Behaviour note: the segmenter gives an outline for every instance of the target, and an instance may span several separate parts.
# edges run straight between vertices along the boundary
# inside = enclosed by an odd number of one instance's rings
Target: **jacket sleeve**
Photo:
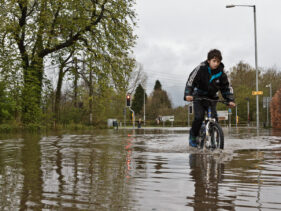
[[[221,86],[220,90],[223,97],[225,99],[229,102],[234,102],[234,96],[233,89],[230,82],[229,81],[227,76],[223,71],[221,82]]]
[[[186,102],[186,96],[191,96],[193,95],[193,91],[199,79],[199,75],[200,65],[194,69],[189,76],[189,77],[186,83],[184,94],[184,99]]]

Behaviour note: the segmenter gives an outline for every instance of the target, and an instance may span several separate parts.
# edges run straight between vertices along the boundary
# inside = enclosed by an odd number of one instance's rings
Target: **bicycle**
[[[199,141],[198,147],[202,149],[204,148],[209,149],[223,149],[224,147],[224,136],[222,128],[216,120],[216,119],[211,117],[211,107],[209,104],[208,109],[208,111],[207,116],[203,122],[199,132],[198,143]],[[207,98],[197,98],[193,101],[203,100],[215,102],[219,102],[228,105],[228,102],[227,102],[223,100],[215,100]]]

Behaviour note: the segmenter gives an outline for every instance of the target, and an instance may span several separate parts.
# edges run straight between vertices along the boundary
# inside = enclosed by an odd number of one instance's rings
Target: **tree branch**
[[[47,43],[47,47],[51,46],[50,45],[51,38],[54,36],[54,30],[55,32],[54,28],[57,20],[57,18],[61,9],[62,4],[60,3],[58,3],[59,5],[55,13],[51,28],[50,35]]]
[[[105,4],[106,4],[108,0],[105,0],[102,5],[101,7],[101,11],[99,15],[95,21],[93,21],[87,26],[83,29],[79,31],[74,35],[69,37],[69,39],[64,42],[57,45],[52,48],[47,48],[43,50],[39,53],[39,57],[43,57],[58,50],[62,49],[66,47],[68,47],[74,44],[83,34],[84,33],[88,31],[91,31],[92,26],[96,25],[100,22],[103,17],[104,12],[105,8]]]
[[[25,3],[25,5],[21,2],[18,3],[21,11],[21,16],[19,19],[19,29],[20,27],[18,34],[16,33],[14,34],[19,50],[23,61],[26,67],[28,67],[29,64],[28,57],[24,43],[25,37],[25,29],[27,13],[27,7]],[[20,35],[21,32],[21,37]]]

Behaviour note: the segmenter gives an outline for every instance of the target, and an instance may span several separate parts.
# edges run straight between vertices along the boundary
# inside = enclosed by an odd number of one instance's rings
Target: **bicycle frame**
[[[204,131],[202,136],[200,133],[200,142],[204,141],[203,142],[203,145],[201,142],[199,145],[202,149],[205,145],[206,148],[210,148],[213,144],[211,140],[212,136],[212,134],[210,134],[210,127],[211,123],[217,123],[216,118],[212,118],[211,111],[211,107],[212,106],[208,105],[208,110],[207,117],[205,119],[205,126]],[[219,100],[214,100],[206,98],[198,98],[194,100],[203,100],[219,102],[226,104],[229,104],[225,101]],[[204,127],[202,124],[201,128]]]
[[[208,110],[208,114],[206,118],[205,117],[205,121],[207,124],[205,126],[205,134],[206,134],[204,138],[205,138],[206,143],[205,144],[207,147],[211,145],[211,143],[210,136],[211,138],[210,129],[210,123],[212,122],[216,122],[216,119],[211,117],[211,108],[209,105]]]

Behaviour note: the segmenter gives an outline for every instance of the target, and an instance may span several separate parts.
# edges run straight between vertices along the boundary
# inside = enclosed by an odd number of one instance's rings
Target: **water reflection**
[[[22,167],[21,169],[22,163],[21,164],[22,152],[18,149],[22,147],[22,139],[7,139],[9,140],[4,140],[0,142],[0,198],[0,210],[14,210],[19,208],[20,206],[19,202],[21,201],[21,197],[24,177],[22,173]]]
[[[46,150],[42,151],[43,164],[45,165],[44,172],[45,181],[44,186],[44,203],[56,208],[60,207],[73,208],[87,210],[103,210],[111,207],[118,208],[127,209],[129,196],[125,190],[127,172],[128,168],[124,168],[124,163],[127,162],[127,155],[122,145],[114,143],[114,138],[112,141],[104,140],[91,136],[65,136],[51,141],[47,139],[41,142],[46,149],[52,149],[53,154]]]
[[[280,209],[281,171],[280,157],[281,147],[280,131],[272,131],[271,137],[267,135],[268,131],[261,131],[262,136],[258,136],[250,129],[238,128],[236,132],[234,128],[231,135],[236,137],[231,139],[226,133],[226,149],[220,153],[203,152],[199,150],[190,150],[187,145],[188,132],[163,130],[143,130],[97,131],[87,134],[57,134],[47,136],[31,135],[25,134],[18,137],[0,137],[0,210],[135,210],[209,210]],[[252,135],[253,139],[246,138]]]
[[[24,139],[23,144],[21,158],[22,169],[23,179],[23,183],[20,204],[20,210],[27,210],[28,208],[34,210],[41,210],[43,206],[42,201],[43,195],[42,197],[43,191],[43,182],[41,166],[41,148],[39,144],[40,136],[36,135],[24,135],[23,138]]]
[[[219,184],[223,181],[224,177],[224,164],[222,163],[211,154],[190,154],[189,159],[190,170],[190,174],[194,182],[194,186],[195,188],[193,196],[187,196],[188,202],[187,206],[190,206],[199,211],[204,210],[216,210],[221,209],[234,210],[234,204],[232,200],[221,200],[219,193]]]
[[[1,201],[0,210],[40,210],[45,209],[56,210],[60,209],[100,210],[129,210],[130,191],[126,183],[126,177],[130,175],[130,153],[124,149],[124,142],[120,142],[123,138],[116,134],[107,134],[108,137],[96,135],[68,135],[43,137],[35,135],[24,135],[21,139],[11,140],[5,140],[0,143],[0,177]],[[125,162],[127,165],[125,169]]]

